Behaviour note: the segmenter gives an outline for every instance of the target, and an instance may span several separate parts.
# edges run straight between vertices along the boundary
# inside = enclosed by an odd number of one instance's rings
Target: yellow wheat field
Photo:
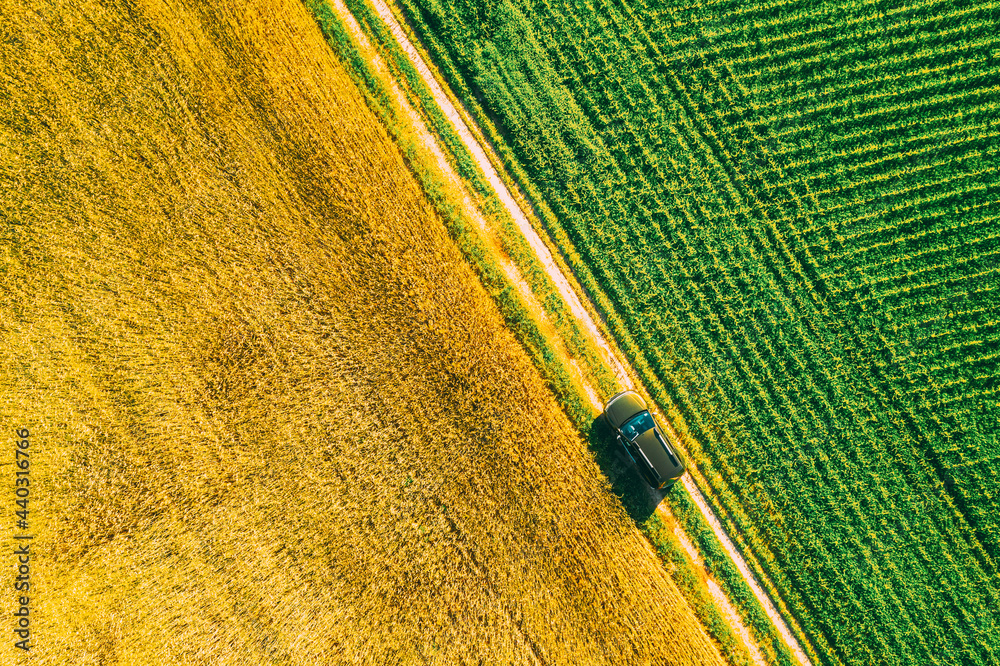
[[[591,664],[704,664],[720,659],[650,548],[624,514],[586,450],[468,268],[388,138],[298,3],[189,5],[172,0],[4,6],[0,115],[0,218],[3,230],[0,311],[1,488],[13,488],[14,428],[31,430],[31,664]],[[14,608],[12,557],[3,556],[2,617]],[[4,549],[12,542],[13,493],[2,494]],[[23,658],[4,619],[0,662]]]

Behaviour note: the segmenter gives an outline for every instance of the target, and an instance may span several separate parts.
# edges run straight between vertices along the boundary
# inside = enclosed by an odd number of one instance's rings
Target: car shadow
[[[656,490],[650,487],[641,476],[628,456],[616,440],[614,432],[600,414],[590,425],[588,443],[596,461],[603,470],[611,485],[612,490],[619,498],[624,508],[637,525],[644,523],[655,511],[656,507],[665,495],[664,491]]]

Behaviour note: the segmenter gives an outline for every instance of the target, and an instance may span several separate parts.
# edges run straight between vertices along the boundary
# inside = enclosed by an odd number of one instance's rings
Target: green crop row
[[[821,663],[996,663],[1000,655],[999,503],[995,490],[1000,389],[997,382],[998,234],[995,6],[933,1],[895,7],[876,2],[715,3],[675,7],[649,2],[402,0],[408,20],[541,210],[543,221],[648,386],[671,416],[755,567],[775,586]]]

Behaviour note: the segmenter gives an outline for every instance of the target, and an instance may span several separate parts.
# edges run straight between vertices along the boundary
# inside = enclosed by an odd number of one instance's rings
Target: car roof
[[[636,444],[659,476],[663,479],[674,478],[684,471],[684,466],[679,456],[668,443],[658,428],[655,426],[640,434],[635,440]]]

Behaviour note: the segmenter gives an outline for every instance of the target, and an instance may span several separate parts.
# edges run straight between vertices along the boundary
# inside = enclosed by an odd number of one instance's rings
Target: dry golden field
[[[0,380],[4,553],[13,541],[14,430],[31,429],[31,664],[103,664],[716,663],[720,659],[648,544],[628,519],[582,442],[509,332],[391,143],[299,3],[190,5],[141,0],[135,3],[3,6],[0,78],[0,281]],[[21,661],[11,634],[13,558],[4,555],[0,662]]]

